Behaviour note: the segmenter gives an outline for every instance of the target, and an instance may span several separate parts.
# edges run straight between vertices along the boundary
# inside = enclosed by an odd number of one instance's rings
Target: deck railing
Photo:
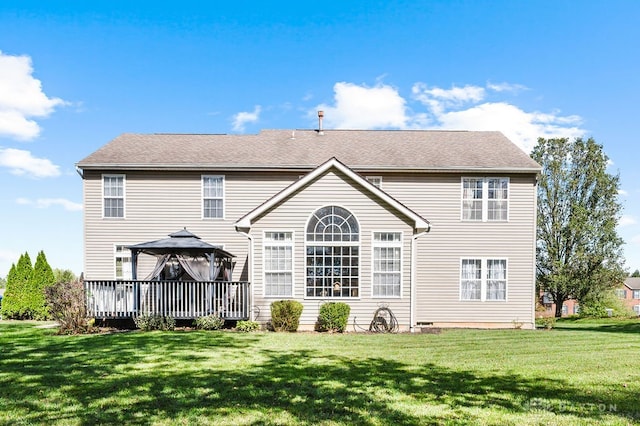
[[[88,314],[99,319],[120,319],[131,318],[141,315],[151,315],[170,316],[176,319],[191,319],[212,314],[231,320],[249,320],[249,282],[233,282],[211,281],[204,282],[190,281],[151,281],[125,280],[123,281],[84,281]]]

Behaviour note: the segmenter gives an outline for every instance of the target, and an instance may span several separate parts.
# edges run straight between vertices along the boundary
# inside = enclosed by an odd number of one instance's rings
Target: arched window
[[[346,209],[336,206],[327,206],[319,209],[312,215],[308,223],[306,233],[306,297],[328,298],[359,297],[359,226],[355,217]]]

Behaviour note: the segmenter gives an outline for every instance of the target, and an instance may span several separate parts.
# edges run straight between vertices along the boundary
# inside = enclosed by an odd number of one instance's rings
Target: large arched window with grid
[[[353,214],[344,208],[336,206],[326,206],[315,211],[309,220],[306,231],[306,297],[333,298],[359,297],[359,226],[357,220]]]

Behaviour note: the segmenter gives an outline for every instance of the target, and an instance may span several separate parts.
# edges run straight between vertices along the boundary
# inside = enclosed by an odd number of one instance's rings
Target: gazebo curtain
[[[166,264],[169,260],[171,256],[170,254],[165,254],[160,256],[159,255],[156,265],[153,271],[144,279],[147,280],[152,280],[157,278],[163,270]]]
[[[206,259],[198,258],[190,258],[179,254],[175,256],[182,267],[194,280],[199,281],[210,281],[209,272],[209,262],[206,261]],[[218,276],[217,275],[218,270],[214,271],[214,276]]]
[[[222,261],[213,267],[213,276],[210,276],[209,260],[199,257],[195,258],[177,254],[165,254],[157,257],[157,262],[153,270],[144,280],[154,280],[158,278],[164,269],[166,265],[172,258],[176,258],[179,263],[187,274],[196,281],[209,281],[214,280],[218,277],[221,270],[223,270],[223,276],[225,280],[230,281],[232,274],[232,265],[226,261]]]

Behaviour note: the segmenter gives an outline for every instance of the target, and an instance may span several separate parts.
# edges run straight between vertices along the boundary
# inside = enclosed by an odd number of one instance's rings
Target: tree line
[[[52,269],[47,260],[44,251],[40,251],[37,256],[35,264],[32,264],[30,256],[27,252],[21,255],[17,263],[12,264],[5,282],[5,290],[0,309],[0,316],[5,319],[28,319],[41,320],[50,319],[50,314],[45,296],[45,289],[57,283],[73,281],[77,279],[74,273],[70,270]]]

